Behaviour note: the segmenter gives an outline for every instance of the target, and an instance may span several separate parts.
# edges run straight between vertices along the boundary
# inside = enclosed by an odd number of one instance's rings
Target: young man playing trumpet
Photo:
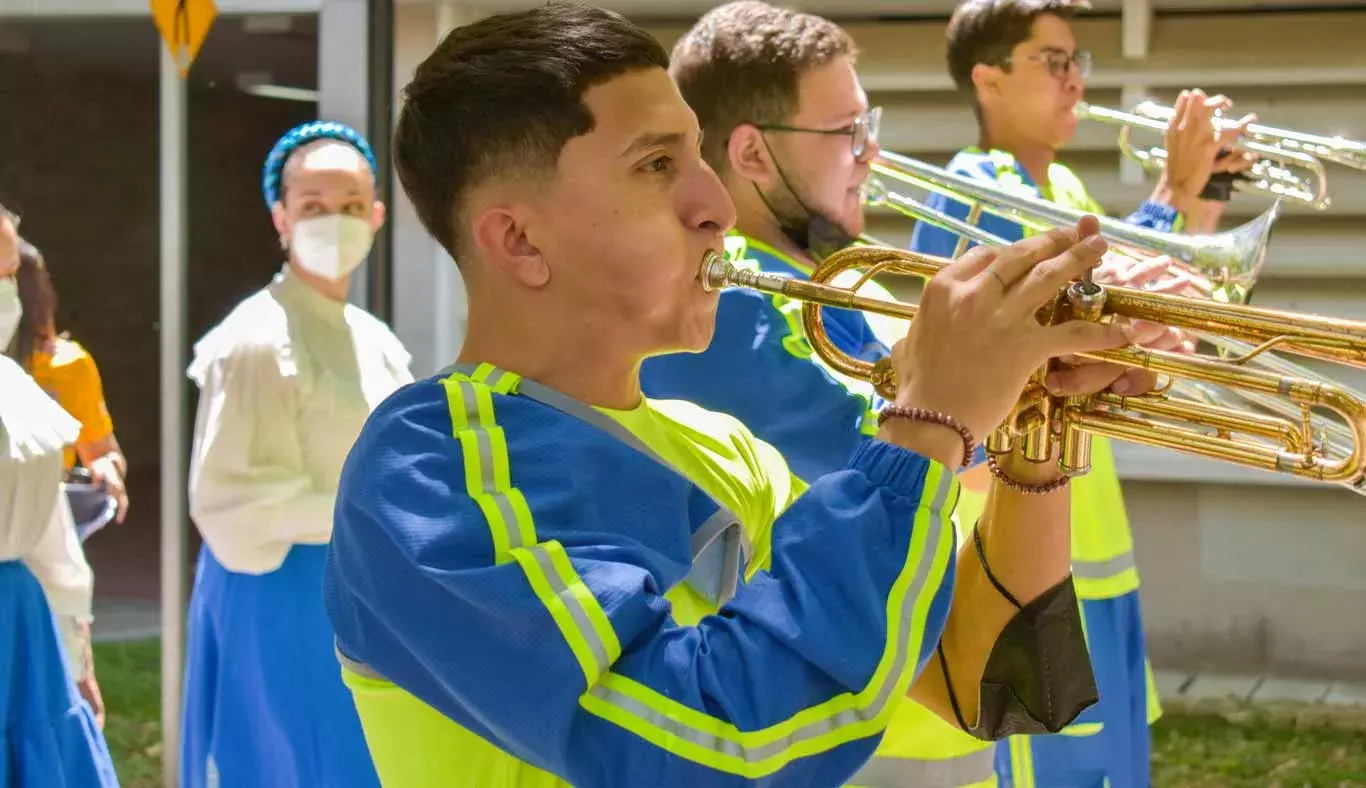
[[[953,472],[1011,409],[1030,374],[1052,357],[1125,344],[1127,326],[1075,322],[1041,327],[1036,309],[1101,259],[1092,220],[1002,249],[976,251],[949,267],[927,287],[921,314],[893,356],[899,390],[877,431],[833,474],[798,482],[777,453],[729,416],[641,397],[638,368],[646,356],[706,348],[713,334],[717,297],[700,282],[700,267],[720,250],[736,209],[701,155],[698,123],[666,72],[667,56],[652,37],[617,14],[555,2],[526,12],[493,16],[452,32],[416,70],[396,126],[394,152],[399,177],[425,226],[458,260],[470,294],[469,333],[457,366],[400,390],[373,413],[342,471],[324,586],[339,650],[382,781],[402,786],[838,786],[870,756],[898,701],[908,692],[943,717],[985,738],[1061,727],[1094,698],[1068,568],[1067,483],[1055,465],[1004,455],[974,542],[957,555],[949,518],[958,494]],[[1065,385],[1112,383],[1122,370],[1095,365],[1057,370]]]
[[[726,240],[729,253],[764,272],[799,278],[808,276],[821,257],[859,237],[864,225],[861,189],[877,154],[878,108],[871,108],[855,74],[856,45],[838,25],[817,16],[746,0],[714,8],[678,41],[669,68],[703,129],[702,154],[724,183],[737,209],[736,231]],[[647,360],[641,374],[646,395],[687,400],[736,416],[759,437],[778,448],[798,475],[810,480],[842,468],[849,455],[876,430],[875,396],[867,383],[842,377],[814,356],[800,320],[800,303],[735,289],[721,295],[715,337],[704,353],[671,355]],[[852,786],[915,785],[924,788],[973,788],[993,783],[992,744],[969,736],[910,701],[900,706],[876,755],[852,781]],[[888,355],[896,336],[858,312],[826,308],[825,322],[831,339],[846,353],[871,362]],[[1138,273],[1136,282],[1156,277],[1162,270],[1153,266]],[[985,489],[989,476],[983,466],[972,481]]]
[[[1018,786],[1095,786],[1107,781],[1112,788],[1145,788],[1149,783],[1149,724],[1161,713],[1146,661],[1131,535],[1108,440],[1095,440],[1090,474],[1073,484],[1073,564],[1101,700],[1063,735],[1012,739],[998,748],[997,769],[1003,783]],[[1079,49],[1067,20],[1087,3],[1074,0],[969,0],[960,4],[949,23],[947,60],[955,85],[972,100],[980,131],[980,144],[960,151],[947,167],[956,174],[993,181],[1014,193],[1023,191],[1081,212],[1101,212],[1075,174],[1056,160],[1057,152],[1074,134],[1077,120],[1074,114],[1091,61],[1089,53]],[[1222,149],[1231,144],[1239,132],[1215,133],[1213,110],[1230,106],[1222,97],[1208,98],[1198,90],[1183,93],[1175,106],[1176,118],[1166,133],[1167,167],[1151,195],[1127,221],[1161,231],[1213,229],[1223,204],[1201,198]],[[916,251],[951,257],[960,240],[957,234],[920,222],[910,245]],[[1009,241],[1024,236],[1020,224],[984,211],[977,225]],[[961,220],[968,216],[969,206],[934,194],[927,204]],[[1140,284],[1133,272],[1162,273],[1165,261],[1159,258],[1111,280],[1131,287]],[[1154,345],[1170,349],[1184,345],[1186,340],[1174,331]],[[1251,162],[1231,156],[1217,165],[1224,169],[1243,169]]]

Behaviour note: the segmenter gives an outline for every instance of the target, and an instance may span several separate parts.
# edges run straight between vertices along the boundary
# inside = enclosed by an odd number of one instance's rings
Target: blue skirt
[[[1113,598],[1081,600],[1088,642],[1100,700],[1080,715],[1072,727],[1093,731],[1086,735],[1059,734],[1015,739],[1014,748],[1026,747],[1025,758],[1011,758],[1011,740],[1000,742],[996,752],[996,765],[1001,787],[1032,786],[1055,788],[1147,788],[1150,784],[1150,732],[1148,722],[1146,652],[1138,591]],[[1032,769],[1032,776],[1015,774],[1020,769]]]
[[[39,582],[22,562],[0,562],[0,715],[0,785],[4,788],[117,788],[118,782],[108,747],[88,704],[82,699],[70,675],[56,624]]]
[[[331,788],[379,788],[378,781],[351,696],[343,684],[334,649],[334,634],[324,610],[321,584],[326,547],[295,545],[279,569],[259,576],[225,570],[206,546],[201,549],[188,615],[188,640],[182,725],[181,782],[182,788],[327,786]]]

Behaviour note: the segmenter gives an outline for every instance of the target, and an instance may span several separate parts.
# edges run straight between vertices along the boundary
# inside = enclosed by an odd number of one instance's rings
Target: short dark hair
[[[947,27],[947,62],[950,75],[957,89],[974,96],[972,72],[976,64],[1001,65],[1017,45],[1029,39],[1035,22],[1040,16],[1049,14],[1070,20],[1078,11],[1090,8],[1089,0],[966,0],[957,6]]]
[[[41,251],[31,243],[22,238],[17,238],[19,266],[15,274],[17,287],[23,313],[23,317],[9,348],[0,349],[26,369],[30,368],[31,357],[42,345],[55,337],[55,318],[57,307],[57,295]]]
[[[394,131],[393,152],[396,174],[426,229],[458,261],[468,241],[458,228],[469,192],[492,177],[533,174],[554,169],[567,141],[592,131],[595,121],[582,96],[588,89],[631,71],[668,68],[668,55],[655,38],[619,14],[578,4],[555,2],[531,10],[492,16],[452,31],[420,65],[403,93],[404,102]]]
[[[799,110],[799,77],[809,69],[823,66],[842,56],[857,57],[857,46],[845,30],[823,17],[774,6],[758,0],[738,0],[708,11],[674,46],[670,70],[685,100],[696,114],[703,133],[703,156],[714,169],[722,172],[727,164],[727,144],[735,128],[745,123],[783,123]]]

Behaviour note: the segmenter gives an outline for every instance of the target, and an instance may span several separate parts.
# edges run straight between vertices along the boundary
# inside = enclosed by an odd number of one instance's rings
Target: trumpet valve
[[[1055,412],[1055,402],[1041,385],[1034,385],[1027,391],[1015,413],[1012,424],[1021,442],[1020,448],[1023,458],[1031,462],[1047,462],[1052,456],[1054,442],[1052,416]]]
[[[1106,292],[1104,288],[1093,281],[1089,270],[1081,281],[1072,283],[1066,290],[1066,302],[1070,311],[1070,318],[1097,322],[1101,319],[1106,299]]]
[[[986,439],[984,446],[987,453],[998,456],[1010,453],[1014,446],[1014,436],[1009,426],[1002,426],[993,431]]]
[[[1031,383],[1018,400],[1008,420],[1001,430],[1010,436],[1024,436],[1047,428],[1047,412],[1049,405],[1049,396],[1044,388],[1036,383]]]
[[[1075,419],[1068,417],[1074,413],[1079,412],[1084,406],[1086,398],[1073,397],[1067,399],[1062,409],[1059,461],[1059,468],[1063,474],[1074,477],[1084,475],[1089,472],[1091,463],[1091,435],[1078,427]]]

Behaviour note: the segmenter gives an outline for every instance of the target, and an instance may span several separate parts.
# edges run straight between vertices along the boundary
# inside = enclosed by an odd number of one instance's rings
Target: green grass
[[[96,644],[94,648],[96,671],[106,709],[105,734],[118,771],[122,788],[157,788],[161,787],[160,665],[160,641],[154,640]]]
[[[1153,729],[1153,785],[1157,788],[1366,788],[1366,726],[1353,730],[1336,728],[1303,714],[1297,723],[1292,715],[1272,715],[1242,707],[1218,713],[1168,713]],[[106,733],[124,788],[156,788],[160,787],[161,753],[159,715],[159,642],[147,641],[96,645],[96,666],[107,708]]]
[[[1322,721],[1296,720],[1289,714],[1273,719],[1269,714],[1243,706],[1225,714],[1205,713],[1169,713],[1153,727],[1153,784],[1159,788],[1178,786],[1185,788],[1366,788],[1366,728],[1353,729],[1333,727]]]

